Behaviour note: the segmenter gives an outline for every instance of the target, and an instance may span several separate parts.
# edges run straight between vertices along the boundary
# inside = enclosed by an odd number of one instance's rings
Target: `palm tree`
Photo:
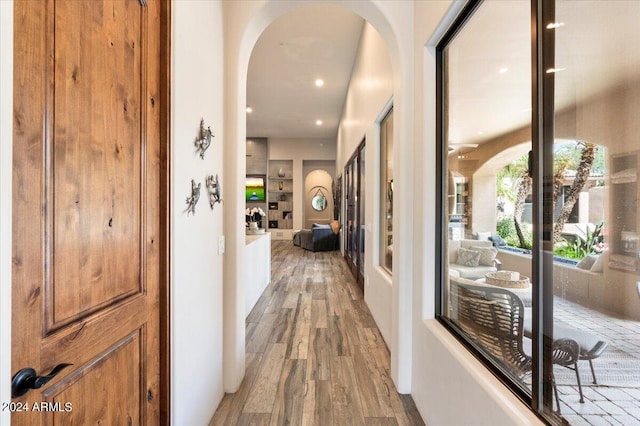
[[[532,185],[532,179],[526,168],[521,174],[518,184],[515,204],[514,213],[514,224],[520,247],[525,248],[529,247],[531,243],[526,241],[526,239],[523,233],[521,223],[524,210],[524,204],[528,195],[531,193]]]
[[[527,169],[527,157],[526,155],[519,158],[515,161],[505,166],[497,175],[497,196],[513,203],[516,201],[517,187],[522,172]]]
[[[573,183],[565,198],[560,214],[554,226],[553,239],[554,244],[558,242],[564,226],[592,170],[596,153],[595,145],[590,142],[578,141],[574,148],[562,147],[555,152],[554,163],[553,202],[555,206],[561,195],[565,180],[565,173],[568,168],[578,162],[576,175]],[[523,156],[507,167],[513,166],[511,170],[504,170],[498,177],[499,181],[502,176],[508,176],[518,169],[520,174],[516,182],[516,188],[514,200],[514,224],[520,247],[528,247],[531,243],[526,239],[522,229],[522,216],[526,199],[531,192],[532,186],[532,180],[525,165],[527,156]],[[582,147],[578,158],[576,151],[578,147]],[[505,191],[504,196],[509,197],[508,191]]]
[[[577,146],[583,146],[579,163],[574,181],[568,192],[565,196],[564,202],[559,216],[554,225],[553,236],[554,245],[560,238],[564,226],[572,211],[581,191],[587,182],[593,166],[596,151],[594,143],[583,141],[578,141]],[[556,183],[554,180],[554,206],[557,201],[555,197],[556,189]],[[560,192],[558,188],[558,197]]]

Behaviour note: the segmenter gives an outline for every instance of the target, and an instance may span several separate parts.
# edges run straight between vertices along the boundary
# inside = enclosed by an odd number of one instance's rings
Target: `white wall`
[[[386,111],[385,109],[393,95],[393,75],[391,61],[386,43],[375,29],[369,23],[365,23],[363,28],[342,117],[339,126],[337,171],[342,174],[347,161],[366,136],[365,170],[365,300],[388,346],[391,346],[392,324],[392,277],[379,266],[379,218],[380,152],[379,121]]]
[[[393,95],[393,71],[387,45],[380,35],[369,23],[365,22],[362,32],[349,86],[342,117],[339,124],[338,143],[338,172],[341,173],[346,163],[362,140],[367,135],[367,149],[371,152],[370,159],[376,159],[374,151],[378,150],[379,137],[375,121]],[[368,166],[373,168],[373,160]]]
[[[269,152],[268,156],[269,160],[293,160],[293,229],[298,230],[304,228],[303,216],[304,206],[304,198],[305,192],[304,187],[303,164],[305,160],[336,160],[336,144],[335,140],[327,139],[299,139],[269,138]],[[284,230],[277,230],[283,232],[282,236],[271,236],[275,239],[291,239],[291,233]]]
[[[0,132],[0,198],[0,402],[9,402],[11,398],[10,382],[11,375],[11,252],[12,169],[13,73],[13,1],[0,1],[0,68]],[[0,415],[0,424],[7,426],[10,422],[10,414],[8,410],[1,410]]]
[[[542,424],[525,405],[521,402],[477,360],[447,331],[434,319],[435,295],[435,243],[433,236],[435,229],[435,150],[436,145],[435,128],[435,45],[438,37],[431,38],[436,30],[441,34],[464,2],[447,0],[435,1],[416,2],[415,15],[415,105],[414,109],[416,145],[415,160],[415,179],[422,183],[415,188],[415,196],[425,200],[415,206],[416,215],[422,218],[423,223],[434,224],[417,229],[414,249],[417,261],[414,268],[413,333],[412,398],[427,424],[442,425],[465,424],[481,425]]]
[[[245,260],[250,263],[250,267],[247,268],[245,278],[245,318],[247,317],[270,282],[271,280],[271,236],[268,232],[262,235],[250,235],[246,236],[245,256]]]
[[[203,425],[208,423],[223,395],[223,360],[222,345],[223,295],[222,256],[217,253],[218,239],[223,233],[223,211],[227,210],[226,204],[217,204],[211,211],[204,182],[207,174],[219,174],[223,200],[229,184],[224,179],[222,158],[225,139],[223,128],[223,76],[222,7],[219,1],[172,1],[172,75],[171,94],[172,98],[171,141],[171,244],[171,420],[173,424]],[[198,133],[201,118],[210,126],[215,137],[203,160],[194,152],[193,142]],[[201,194],[195,215],[185,214],[185,198],[190,195],[191,179],[202,182]]]

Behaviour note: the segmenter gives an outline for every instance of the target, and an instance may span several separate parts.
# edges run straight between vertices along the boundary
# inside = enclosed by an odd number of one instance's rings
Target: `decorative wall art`
[[[208,191],[210,206],[213,211],[215,203],[222,203],[219,180],[217,174],[214,175],[207,175],[206,180],[206,186]]]
[[[211,144],[212,138],[214,137],[211,130],[209,125],[205,130],[204,120],[202,117],[200,124],[200,129],[199,134],[196,138],[194,143],[196,147],[196,152],[199,153],[201,159],[205,159],[204,158],[205,153]]]
[[[200,196],[201,183],[195,184],[195,182],[192,178],[191,183],[191,195],[186,198],[187,210],[186,209],[187,215],[191,213],[195,216],[195,208]]]

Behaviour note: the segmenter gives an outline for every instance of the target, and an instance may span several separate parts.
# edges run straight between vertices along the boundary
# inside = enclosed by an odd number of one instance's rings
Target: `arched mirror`
[[[314,196],[311,201],[311,205],[314,210],[319,211],[324,211],[327,207],[327,200],[325,196],[323,194],[319,193]]]

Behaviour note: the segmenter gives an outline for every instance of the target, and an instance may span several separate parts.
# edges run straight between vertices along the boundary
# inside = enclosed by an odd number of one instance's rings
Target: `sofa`
[[[450,275],[474,280],[484,278],[487,273],[494,272],[500,269],[501,263],[497,258],[498,250],[493,245],[492,241],[486,240],[464,239],[460,240],[448,240],[448,257],[449,271]]]
[[[338,235],[335,234],[329,225],[314,223],[311,229],[304,229],[293,235],[293,244],[301,247],[301,248],[315,252],[322,251],[332,251],[338,249]]]

